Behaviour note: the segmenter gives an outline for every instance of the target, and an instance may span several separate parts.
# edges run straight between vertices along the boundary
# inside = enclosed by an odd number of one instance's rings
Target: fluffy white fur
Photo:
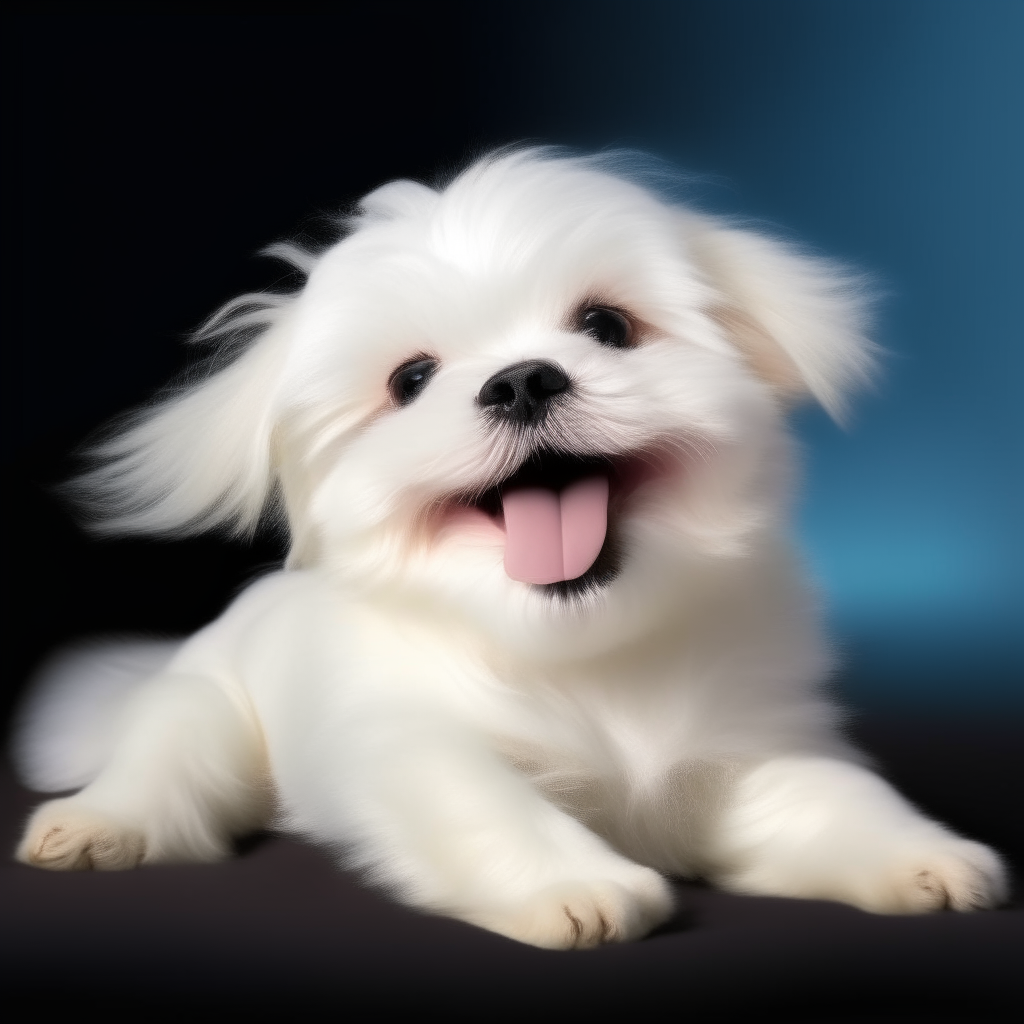
[[[872,365],[858,280],[781,242],[666,203],[597,161],[522,150],[482,159],[441,190],[398,180],[365,197],[343,240],[319,255],[276,247],[309,275],[298,294],[243,296],[206,325],[207,336],[256,334],[234,359],[145,411],[106,443],[84,488],[108,531],[182,534],[218,526],[249,533],[269,507],[282,509],[293,541],[286,569],[251,585],[218,620],[179,646],[115,652],[80,655],[42,683],[29,704],[17,750],[25,779],[40,790],[84,789],[41,806],[30,820],[17,856],[42,868],[106,868],[227,856],[234,836],[268,824],[318,841],[405,902],[550,949],[638,938],[672,912],[666,875],[702,876],[733,892],[832,899],[884,913],[989,907],[1004,895],[1004,872],[995,853],[924,817],[865,766],[835,730],[835,711],[816,689],[830,667],[810,591],[787,538],[794,452],[783,418],[793,400],[810,395],[836,416]],[[646,460],[659,469],[613,512],[620,571],[612,581],[562,593],[512,580],[503,572],[501,531],[463,529],[443,511],[497,484],[538,448]],[[527,358],[553,361],[567,372],[574,390],[538,427],[516,429],[491,420],[475,399],[491,374]],[[590,302],[626,311],[635,328],[632,348],[609,348],[576,327],[573,311]],[[441,366],[415,401],[401,407],[388,395],[389,374],[421,353]]]

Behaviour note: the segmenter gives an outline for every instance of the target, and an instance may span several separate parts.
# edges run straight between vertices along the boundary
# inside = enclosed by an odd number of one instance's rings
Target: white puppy
[[[26,780],[40,790],[84,789],[37,809],[17,855],[38,867],[114,869],[155,862],[218,860],[241,833],[270,825],[324,844],[404,902],[547,948],[583,947],[640,937],[672,912],[668,875],[705,877],[731,892],[840,900],[876,913],[991,907],[1004,895],[1004,873],[995,853],[922,816],[870,770],[835,731],[835,711],[816,689],[830,668],[811,593],[789,543],[787,516],[794,475],[786,407],[807,394],[838,416],[846,392],[870,373],[870,345],[862,336],[864,298],[855,279],[782,243],[667,204],[596,160],[508,150],[476,163],[439,192],[408,180],[390,183],[364,198],[345,238],[319,256],[276,246],[309,276],[300,293],[241,297],[210,321],[206,335],[251,338],[234,359],[144,412],[107,443],[84,485],[109,531],[186,533],[222,526],[246,534],[270,506],[286,518],[292,545],[286,569],[252,584],[218,620],[182,644],[92,651],[51,672],[30,703],[16,751]]]

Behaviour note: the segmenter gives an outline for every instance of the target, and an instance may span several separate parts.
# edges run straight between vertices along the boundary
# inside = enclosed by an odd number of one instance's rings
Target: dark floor
[[[277,1013],[317,1004],[317,1017],[363,1007],[356,1020],[391,1008],[454,1019],[556,1014],[633,1009],[692,1020],[924,1021],[1012,1020],[1024,951],[1024,903],[978,914],[885,918],[824,902],[728,896],[698,885],[679,884],[680,911],[674,921],[643,942],[586,952],[541,952],[456,922],[414,914],[357,885],[317,851],[287,840],[270,838],[252,844],[236,861],[217,866],[157,867],[125,873],[50,874],[5,861],[0,869],[4,987],[9,1002],[32,1006],[32,1020],[64,1018],[69,1010],[106,1012],[112,1020],[251,1017],[258,1009]],[[1018,865],[1024,864],[1020,792],[1024,775],[1020,722],[918,722],[868,718],[857,727],[862,741],[913,799],[963,832],[994,844]],[[2,800],[3,841],[12,848],[20,822],[35,799],[6,778]]]

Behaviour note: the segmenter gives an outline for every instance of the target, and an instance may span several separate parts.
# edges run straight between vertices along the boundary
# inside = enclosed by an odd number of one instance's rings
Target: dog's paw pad
[[[635,883],[626,885],[619,881],[592,881],[567,883],[543,889],[512,910],[474,915],[474,923],[522,942],[547,949],[585,949],[612,942],[624,942],[641,937],[671,915],[673,907],[670,891],[663,879],[654,872],[644,870]]]
[[[143,858],[145,850],[144,840],[141,834],[109,819],[98,812],[74,804],[73,800],[55,800],[40,807],[30,821],[16,855],[23,863],[50,870],[120,870],[136,867]]]

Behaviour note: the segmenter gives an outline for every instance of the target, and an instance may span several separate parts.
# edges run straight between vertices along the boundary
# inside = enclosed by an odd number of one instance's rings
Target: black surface
[[[1014,1020],[1016,979],[1024,956],[1024,906],[1019,901],[995,912],[883,918],[829,902],[735,897],[695,884],[678,884],[679,911],[672,921],[642,942],[584,952],[557,953],[535,950],[457,922],[410,912],[361,886],[315,849],[279,837],[263,837],[221,865],[151,867],[123,873],[52,874],[5,861],[0,869],[2,953],[8,1000],[31,998],[38,1008],[93,1007],[142,1019],[205,1008],[222,1012],[273,1007],[367,1005],[486,1017],[508,1012],[675,1008],[707,1020],[734,1013],[791,1020]],[[863,720],[858,731],[913,799],[977,838],[995,843],[1018,864],[1023,859],[1018,781],[1024,776],[1015,723]],[[35,799],[7,778],[3,798],[4,843],[12,847],[21,821]]]

